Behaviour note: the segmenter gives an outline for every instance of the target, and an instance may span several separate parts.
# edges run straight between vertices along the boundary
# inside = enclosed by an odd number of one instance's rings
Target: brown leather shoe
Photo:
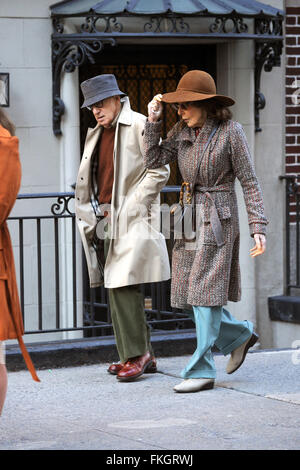
[[[123,368],[125,365],[125,363],[120,362],[116,363],[112,363],[106,371],[113,375],[117,375]],[[147,373],[153,373],[157,372],[157,366],[156,361],[153,357],[153,361],[152,364],[147,366],[144,372]]]
[[[118,372],[117,377],[120,381],[130,381],[135,379],[140,376],[144,373],[153,373],[157,371],[156,362],[154,357],[150,355],[149,351],[142,356],[131,358],[127,361],[122,369]]]
[[[119,371],[121,371],[125,364],[126,363],[119,362],[117,363],[112,363],[106,371],[113,375],[117,375]]]

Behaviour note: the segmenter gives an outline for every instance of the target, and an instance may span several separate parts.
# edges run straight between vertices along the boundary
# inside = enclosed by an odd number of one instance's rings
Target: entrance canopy
[[[255,115],[256,131],[261,130],[259,126],[259,110],[265,107],[265,99],[260,90],[261,70],[271,71],[274,66],[279,66],[283,40],[282,31],[283,11],[254,0],[104,0],[97,2],[93,0],[65,0],[54,4],[50,8],[54,31],[52,35],[53,102],[53,128],[55,135],[61,135],[60,121],[64,111],[64,105],[60,96],[61,71],[72,72],[86,61],[93,63],[96,55],[107,45],[114,46],[123,41],[159,41],[158,46],[167,40],[180,39],[182,44],[188,40],[204,40],[208,42],[245,39],[254,40],[256,44],[255,63]],[[72,34],[65,32],[72,23]]]
[[[277,16],[282,16],[283,12],[278,9],[254,0],[229,0],[225,1],[215,0],[129,0],[104,0],[97,2],[94,0],[67,0],[56,3],[50,7],[53,16],[77,16],[90,14],[111,15],[109,14],[120,15],[126,14],[137,15],[158,15],[170,13],[182,15],[229,15],[236,14],[245,17],[253,17],[261,15],[276,17]]]

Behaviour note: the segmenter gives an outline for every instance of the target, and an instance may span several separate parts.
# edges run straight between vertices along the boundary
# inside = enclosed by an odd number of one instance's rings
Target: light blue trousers
[[[250,338],[253,332],[253,324],[247,320],[243,321],[238,321],[226,310],[222,307],[209,307],[193,306],[193,313],[189,313],[196,325],[197,347],[191,359],[180,375],[184,378],[216,378],[216,369],[211,349],[214,344],[225,355],[230,353]]]

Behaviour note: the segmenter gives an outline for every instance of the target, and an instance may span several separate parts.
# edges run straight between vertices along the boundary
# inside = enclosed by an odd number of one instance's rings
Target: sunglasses
[[[106,100],[102,100],[100,101],[95,103],[90,106],[87,106],[87,109],[91,111],[94,109],[92,108],[96,108],[98,109],[103,107],[104,105],[104,101]]]
[[[183,110],[187,110],[188,108],[192,103],[190,102],[185,102],[181,103],[174,103],[171,105],[173,109],[175,109],[177,111],[181,108]]]

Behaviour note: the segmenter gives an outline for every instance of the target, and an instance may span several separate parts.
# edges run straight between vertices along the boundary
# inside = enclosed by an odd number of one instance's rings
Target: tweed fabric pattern
[[[226,305],[228,301],[238,302],[241,297],[241,283],[239,259],[240,232],[237,201],[234,185],[236,178],[241,182],[248,218],[250,236],[256,233],[266,234],[266,226],[268,222],[265,216],[261,189],[257,179],[254,166],[244,131],[240,123],[230,120],[219,124],[218,129],[202,159],[196,183],[200,190],[195,192],[195,200],[202,219],[197,227],[198,233],[197,245],[191,244],[183,240],[175,240],[172,257],[172,273],[171,306],[184,309],[187,305],[202,306],[217,306]],[[184,181],[192,182],[198,161],[213,127],[218,124],[214,119],[208,119],[197,136],[194,129],[183,127],[180,122],[173,127],[165,140],[160,142],[161,122],[151,123],[146,121],[144,139],[144,163],[147,168],[155,168],[177,160],[178,166]],[[211,199],[215,204],[222,227],[225,243],[218,247],[210,221]]]

